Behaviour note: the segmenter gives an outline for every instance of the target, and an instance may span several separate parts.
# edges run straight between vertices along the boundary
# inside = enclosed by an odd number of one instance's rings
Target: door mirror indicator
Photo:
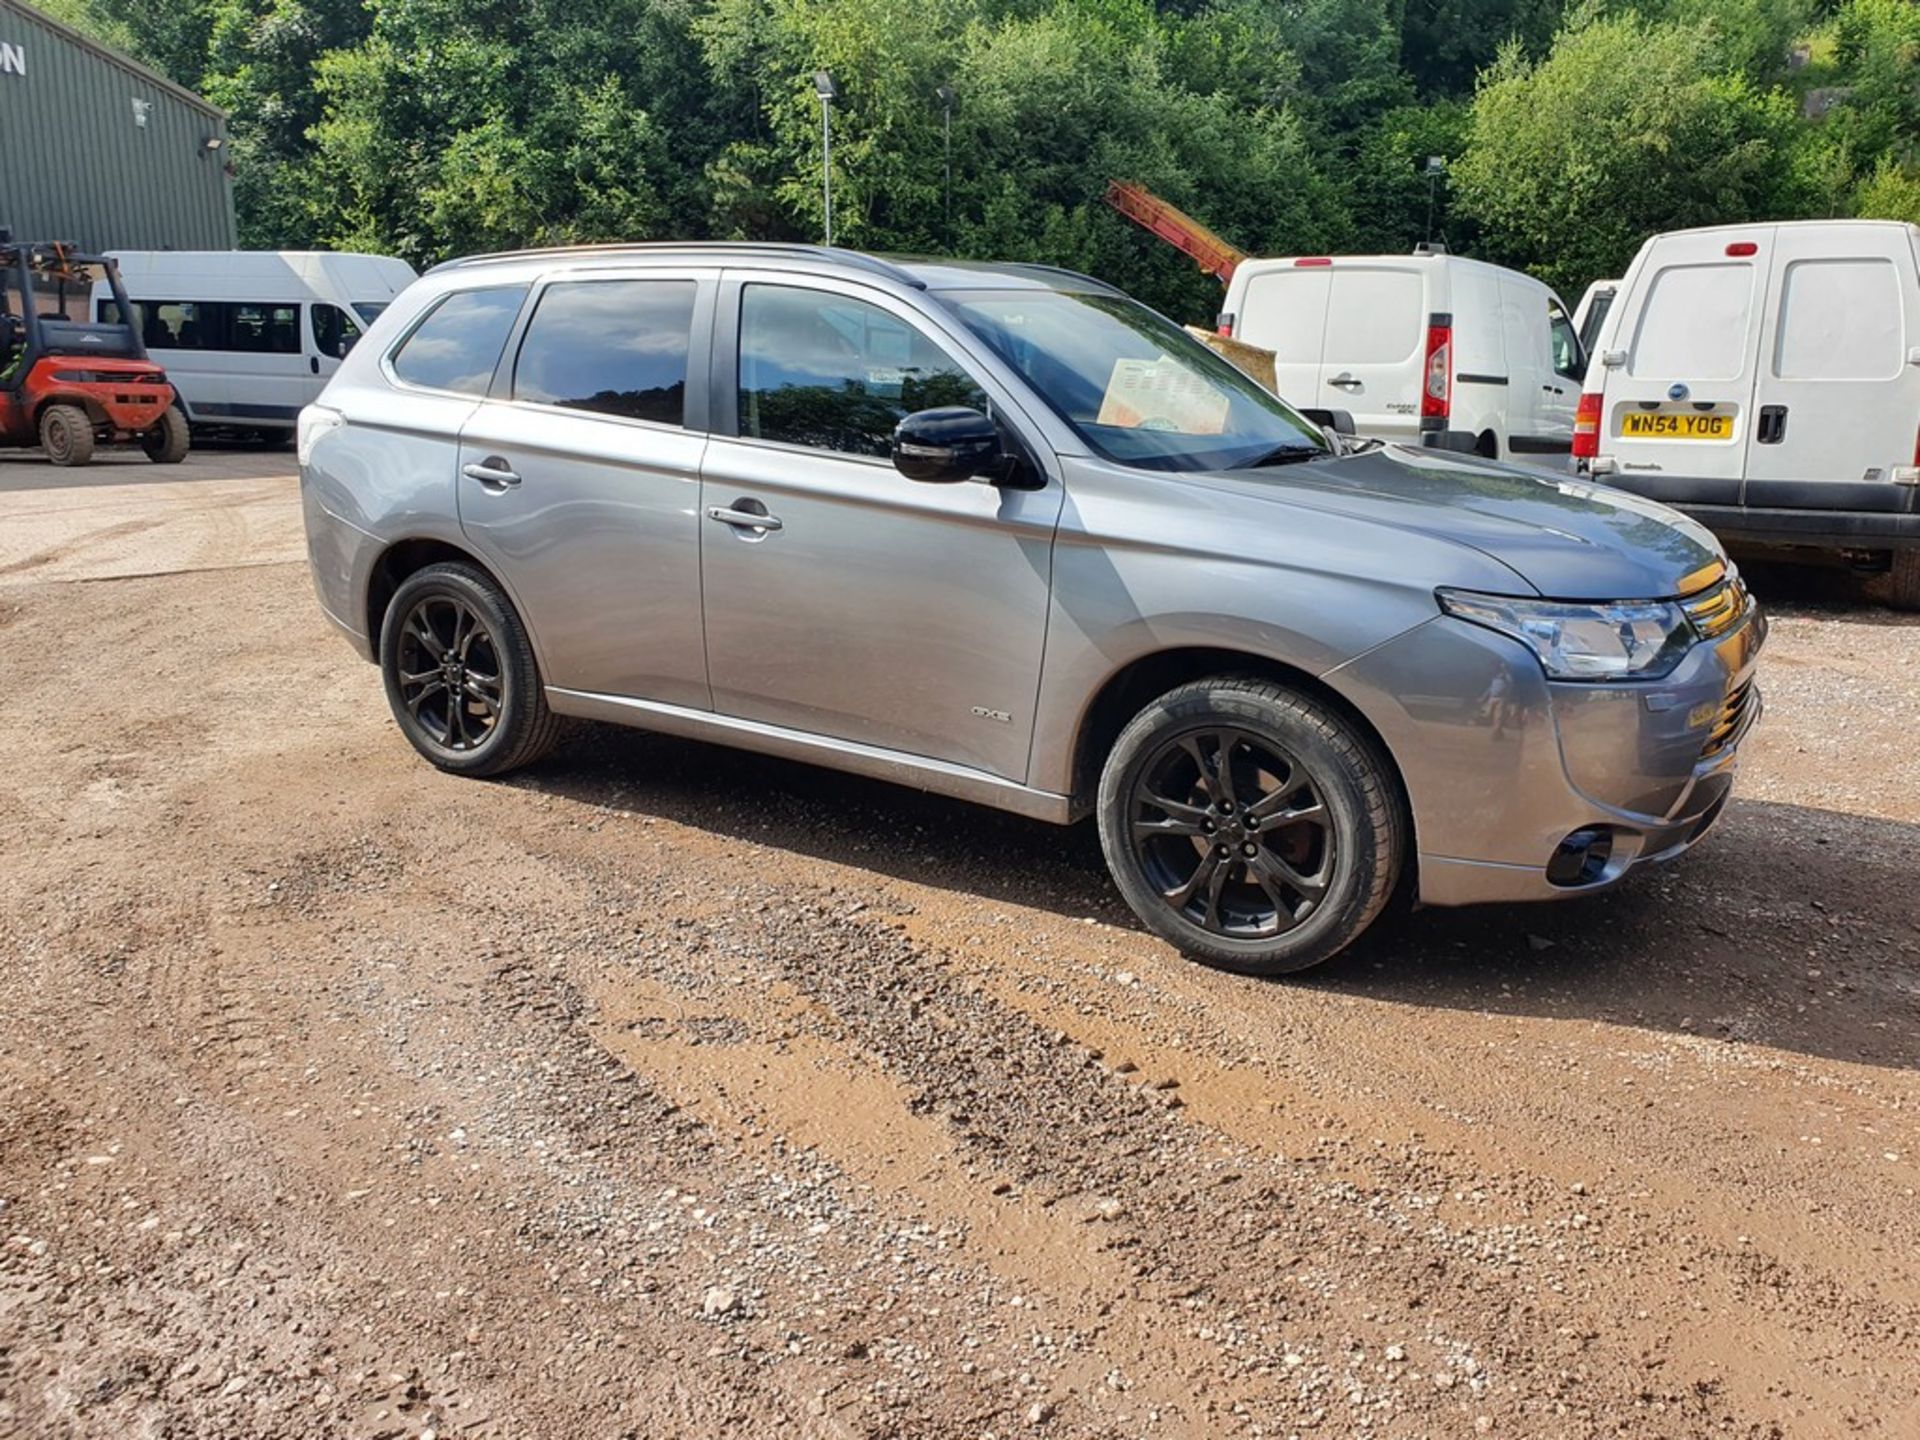
[[[891,457],[896,468],[907,478],[926,483],[954,483],[996,473],[1005,467],[998,426],[987,415],[967,407],[944,407],[912,413],[898,422],[891,440]]]

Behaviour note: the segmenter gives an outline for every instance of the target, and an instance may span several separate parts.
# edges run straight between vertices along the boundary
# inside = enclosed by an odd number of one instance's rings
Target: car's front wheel
[[[1385,907],[1403,865],[1408,827],[1388,762],[1372,739],[1336,710],[1309,696],[1260,678],[1223,677],[1186,684],[1152,702],[1124,729],[1103,767],[1097,809],[1103,851],[1124,898],[1150,929],[1195,959],[1244,973],[1270,975],[1299,971],[1331,958],[1358,936]]]
[[[497,776],[532,763],[552,748],[560,722],[549,710],[528,635],[508,597],[491,578],[471,565],[444,563],[426,567],[404,580],[394,595],[381,628],[380,658],[387,696],[396,721],[414,748],[440,769],[476,777]]]

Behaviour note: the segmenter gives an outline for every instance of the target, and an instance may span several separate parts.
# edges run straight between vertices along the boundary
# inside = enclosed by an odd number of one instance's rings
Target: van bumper
[[[1600,483],[1664,503],[1694,518],[1724,540],[1837,549],[1872,549],[1920,546],[1920,486],[1879,481],[1747,480],[1628,472],[1588,477]]]

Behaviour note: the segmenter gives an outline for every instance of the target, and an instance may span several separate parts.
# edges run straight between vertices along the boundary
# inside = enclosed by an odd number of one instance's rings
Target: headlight
[[[1554,679],[1591,681],[1659,677],[1671,671],[1696,637],[1680,605],[1662,600],[1588,603],[1534,600],[1442,590],[1437,597],[1445,612],[1514,638],[1534,651],[1546,673]]]

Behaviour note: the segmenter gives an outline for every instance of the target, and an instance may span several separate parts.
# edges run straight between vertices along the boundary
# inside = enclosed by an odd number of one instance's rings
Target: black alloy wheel
[[[1192,681],[1148,703],[1119,734],[1103,764],[1095,807],[1103,852],[1121,894],[1146,927],[1195,960],[1248,974],[1279,975],[1306,969],[1337,954],[1373,922],[1395,891],[1409,847],[1410,824],[1393,765],[1378,741],[1337,704],[1263,677],[1227,675]]]
[[[1131,799],[1131,839],[1141,869],[1164,902],[1185,919],[1211,933],[1243,940],[1275,936],[1305,923],[1329,891],[1338,841],[1320,789],[1299,759],[1263,735],[1233,726],[1188,732],[1163,742],[1139,773]]]
[[[501,716],[505,685],[498,646],[484,619],[472,605],[457,597],[434,593],[417,600],[402,618],[398,646],[398,683],[405,710],[434,743],[454,753],[476,750],[491,736]]]
[[[395,592],[380,623],[378,651],[390,707],[400,728],[419,753],[442,770],[477,777],[498,776],[531,763],[546,753],[557,739],[561,722],[549,709],[530,639],[509,598],[491,576],[467,563],[449,562],[430,565],[406,578]]]

